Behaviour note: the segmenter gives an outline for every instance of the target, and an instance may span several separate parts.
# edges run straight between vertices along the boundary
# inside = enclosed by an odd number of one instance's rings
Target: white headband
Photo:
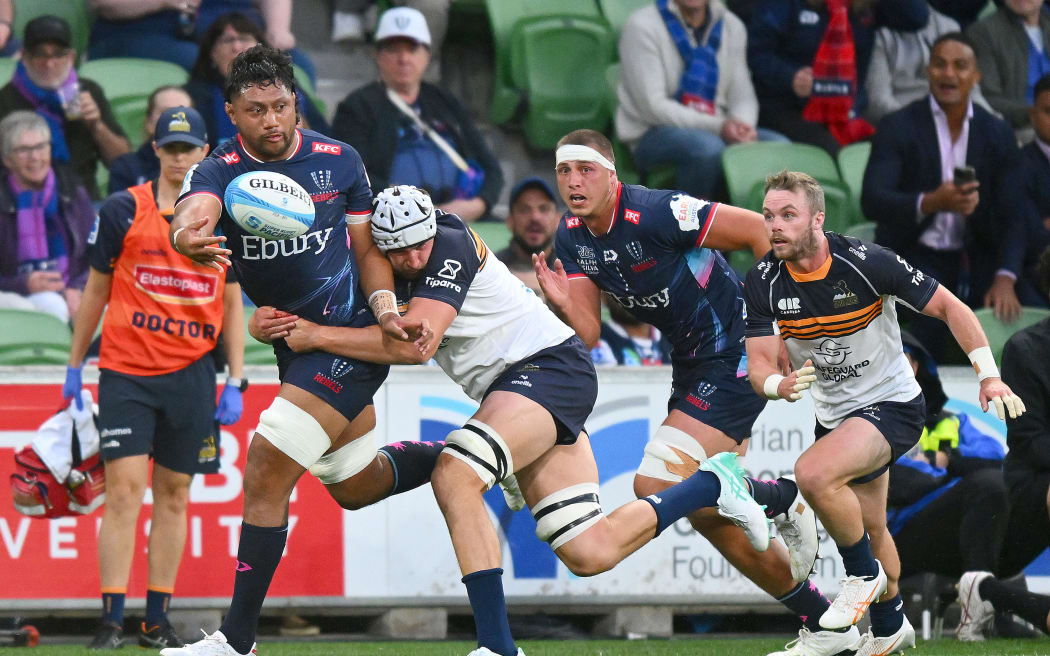
[[[571,144],[573,145],[564,145],[557,149],[556,154],[556,166],[568,161],[586,161],[596,163],[611,171],[615,171],[615,165],[604,156],[596,150],[588,146]]]

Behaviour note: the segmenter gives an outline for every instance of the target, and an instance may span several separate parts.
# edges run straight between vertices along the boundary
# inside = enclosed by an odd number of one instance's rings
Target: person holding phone
[[[877,222],[876,242],[893,249],[928,276],[933,276],[972,307],[993,306],[1001,319],[1011,320],[1021,308],[1013,289],[1024,255],[1022,187],[1019,152],[1010,126],[972,101],[971,94],[981,76],[972,44],[962,33],[942,34],[932,45],[927,73],[930,84],[930,95],[884,117],[872,142],[872,152],[865,172],[861,203],[864,214]],[[905,309],[914,336],[940,362],[966,362],[943,324]]]

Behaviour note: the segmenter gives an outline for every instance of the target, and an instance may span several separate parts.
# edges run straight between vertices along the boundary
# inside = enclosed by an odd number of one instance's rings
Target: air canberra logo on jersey
[[[136,264],[134,268],[135,287],[156,301],[184,305],[201,305],[211,302],[216,296],[218,284],[217,276],[162,267]]]
[[[311,250],[313,255],[319,255],[325,250],[333,228],[327,228],[323,230],[313,231],[292,239],[276,240],[269,240],[253,235],[242,234],[242,253],[241,257],[245,260],[268,260],[301,254]]]
[[[331,170],[319,170],[310,173],[311,178],[315,185],[319,189],[319,193],[310,195],[315,204],[324,202],[330,204],[337,198],[339,194],[338,190],[333,189],[331,181]]]
[[[665,288],[658,292],[647,296],[625,296],[613,295],[617,300],[626,310],[634,307],[649,308],[668,307],[669,303],[669,288]]]
[[[254,189],[269,189],[284,194],[290,195],[306,202],[310,199],[308,194],[304,193],[300,189],[279,181],[268,178],[258,177],[249,178],[249,186]]]
[[[680,230],[688,232],[698,230],[700,226],[698,212],[709,203],[708,202],[683,194],[675,194],[670,201],[669,206],[673,216],[677,219]]]
[[[856,294],[851,291],[844,280],[839,280],[833,287],[836,293],[833,297],[833,307],[838,308],[859,304],[859,300]]]
[[[783,314],[787,315],[790,314],[797,314],[801,312],[800,299],[796,297],[790,298],[782,298],[778,300],[777,305],[778,310]]]
[[[336,379],[340,378],[354,369],[353,365],[345,359],[338,358],[333,361],[330,369],[332,378]]]

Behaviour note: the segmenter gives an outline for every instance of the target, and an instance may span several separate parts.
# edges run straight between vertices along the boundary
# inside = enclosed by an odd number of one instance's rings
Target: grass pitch
[[[788,638],[734,639],[702,637],[664,640],[628,641],[522,641],[518,643],[529,656],[763,656],[772,651],[782,649]],[[473,642],[310,642],[264,642],[259,649],[259,656],[466,656],[475,646]],[[949,638],[927,642],[919,641],[916,649],[907,651],[906,656],[1050,656],[1050,639],[1016,640],[992,640],[982,643],[962,643]],[[0,647],[0,654],[32,656],[93,656],[100,653],[79,646],[40,646],[29,650]],[[121,653],[132,655],[155,653],[129,644]]]

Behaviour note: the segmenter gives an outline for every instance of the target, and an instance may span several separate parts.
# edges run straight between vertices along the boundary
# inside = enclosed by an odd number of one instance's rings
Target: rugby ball
[[[230,182],[224,193],[224,202],[227,212],[240,227],[251,234],[270,240],[280,240],[294,238],[304,234],[313,225],[315,214],[314,204],[308,192],[300,185],[289,177],[280,173],[260,170],[241,174]]]

